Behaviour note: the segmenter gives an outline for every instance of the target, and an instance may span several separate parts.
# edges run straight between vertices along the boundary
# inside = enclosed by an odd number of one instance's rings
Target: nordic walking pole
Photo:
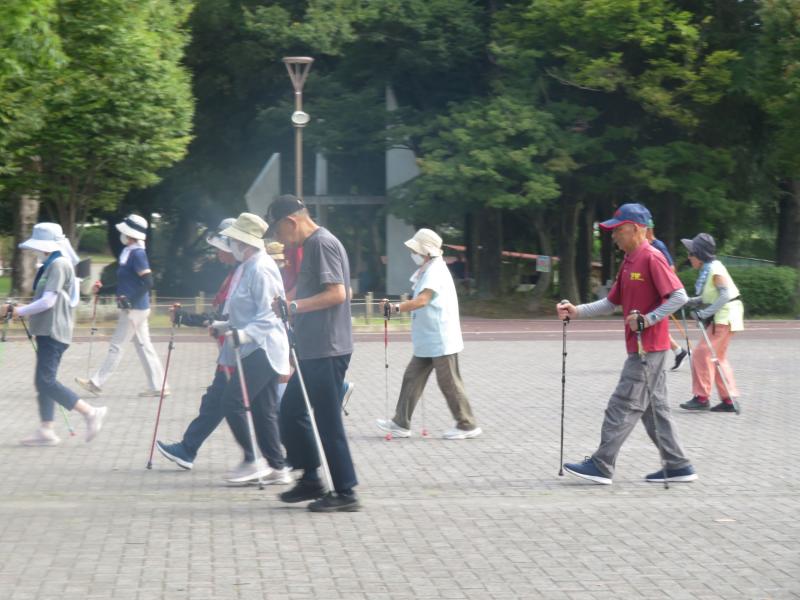
[[[89,378],[91,374],[91,362],[93,350],[93,344],[96,332],[97,332],[96,321],[98,294],[96,290],[93,295],[92,311],[90,333],[89,348],[87,360],[87,378]],[[97,281],[94,285],[95,286],[101,282]]]
[[[293,329],[289,322],[289,311],[285,298],[276,297],[278,304],[280,313],[280,317],[284,324],[289,344],[292,360],[294,364],[310,421],[322,468],[329,494],[332,494],[334,489],[331,475],[328,463],[316,423],[313,409],[309,399],[307,389],[305,385],[296,350],[296,341]]]
[[[567,358],[566,343],[567,326],[571,320],[568,315],[563,319],[562,342],[562,365],[561,382],[562,386],[561,403],[561,416],[560,439],[559,477],[564,475],[563,468],[564,429],[565,415],[565,384],[566,356]],[[569,303],[567,299],[562,299],[559,304],[563,305]]]
[[[71,424],[69,417],[66,411],[62,405],[58,404],[60,411],[71,436],[75,436],[76,434],[74,429]],[[23,317],[19,317],[19,319],[22,324],[26,334],[32,346],[35,353],[37,353],[37,347],[35,342],[33,338]]]
[[[647,355],[642,342],[642,335],[645,328],[644,318],[638,310],[632,310],[630,314],[636,315],[637,328],[636,333],[638,354],[644,371],[645,391],[653,417],[653,423],[657,449],[659,453],[662,466],[662,474],[664,482],[664,489],[670,489],[668,484],[666,463],[661,446],[661,441],[659,435],[657,422],[658,418],[655,405],[650,391],[650,387],[647,369]]]
[[[699,316],[695,310],[694,312],[697,324],[697,325],[701,332],[705,342],[710,352],[712,360],[722,381],[729,398],[731,399],[734,409],[738,416],[741,412],[740,405],[730,392],[731,388],[727,379],[723,371],[722,367],[715,351],[711,343],[701,318]]]
[[[6,304],[6,312],[3,324],[2,333],[0,336],[0,342],[6,342],[7,338],[7,333],[10,322],[13,316],[13,310],[14,302],[8,299],[5,304]]]
[[[165,389],[170,363],[171,355],[174,348],[174,339],[176,326],[180,326],[181,318],[180,313],[178,313],[177,319],[173,319],[171,329],[168,350],[158,406],[157,413],[151,445],[148,461],[146,467],[148,470],[152,470],[152,462],[162,407],[165,393]],[[173,309],[180,309],[180,304],[173,304]]]
[[[232,340],[237,367],[238,377],[241,389],[242,397],[246,413],[248,427],[255,465],[258,470],[262,458],[260,448],[257,442],[250,398],[243,369],[240,349],[241,343],[238,329],[231,328],[226,335],[230,335]],[[260,490],[264,489],[263,477],[260,470],[258,472],[258,481]]]
[[[683,324],[682,330],[684,334],[687,350],[688,359],[689,359],[690,372],[694,373],[693,372],[692,352],[691,343],[688,334],[688,326],[686,318],[685,307],[681,307],[681,317]]]
[[[388,324],[391,317],[391,304],[388,302],[384,302],[383,306],[384,320],[384,346],[385,368],[385,412],[388,420],[389,416],[389,373],[388,350]],[[391,432],[387,432],[385,436],[385,441],[391,441],[393,436]]]

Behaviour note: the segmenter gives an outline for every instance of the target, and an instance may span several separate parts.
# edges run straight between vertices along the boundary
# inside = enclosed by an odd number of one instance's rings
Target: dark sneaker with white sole
[[[282,493],[278,496],[281,501],[287,503],[295,503],[317,499],[326,495],[326,489],[320,482],[309,482],[300,478],[292,489]]]
[[[689,482],[697,480],[698,476],[693,467],[690,465],[686,467],[678,469],[666,469],[666,482]],[[664,471],[661,469],[653,473],[649,474],[645,478],[647,482],[658,483],[662,483],[665,481],[664,476]]]
[[[356,494],[343,495],[337,494],[326,494],[326,495],[308,505],[308,510],[315,512],[356,512],[360,510],[361,506]]]
[[[681,365],[683,361],[688,355],[687,351],[681,348],[680,352],[675,355],[675,360],[673,365],[670,370],[673,371],[677,370]]]
[[[709,410],[710,404],[707,400],[705,403],[700,401],[696,395],[690,401],[680,404],[680,408],[691,411],[704,411]]]
[[[612,485],[612,479],[601,472],[595,465],[590,457],[586,457],[582,463],[565,463],[563,466],[565,471],[574,476],[591,481],[598,484],[605,485]]]
[[[737,411],[732,403],[728,403],[721,401],[720,403],[710,408],[710,412],[714,412],[733,413]]]
[[[184,469],[189,470],[193,469],[193,462],[194,458],[186,451],[181,442],[170,444],[166,444],[160,441],[156,441],[156,446],[159,452],[166,458]]]

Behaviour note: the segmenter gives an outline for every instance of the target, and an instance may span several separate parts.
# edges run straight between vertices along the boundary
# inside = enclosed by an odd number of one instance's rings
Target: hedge
[[[739,289],[744,306],[746,316],[791,314],[796,308],[797,299],[796,295],[798,276],[798,271],[790,267],[729,267],[728,272]],[[694,285],[698,274],[698,270],[690,269],[678,273],[690,297],[695,295]]]

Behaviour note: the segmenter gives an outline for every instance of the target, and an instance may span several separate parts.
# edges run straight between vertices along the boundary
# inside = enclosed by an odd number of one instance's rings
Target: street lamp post
[[[295,195],[302,200],[303,196],[303,187],[302,176],[303,172],[302,131],[309,121],[311,117],[303,111],[302,100],[302,90],[314,59],[310,57],[283,57],[283,61],[287,68],[295,93],[295,109],[291,117],[292,122],[295,129]]]

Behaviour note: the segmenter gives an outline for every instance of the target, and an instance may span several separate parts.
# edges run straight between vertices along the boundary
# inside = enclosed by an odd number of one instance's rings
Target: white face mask
[[[411,257],[415,264],[419,266],[421,266],[424,262],[424,257],[420,255],[415,253],[411,253]]]
[[[48,254],[44,252],[36,250],[34,252],[36,259],[37,263],[42,264],[40,263],[44,263],[47,258]]]
[[[245,257],[245,248],[238,241],[232,240],[231,243],[231,250],[234,257],[238,262],[242,262]]]
[[[130,238],[124,234],[120,234],[119,239],[120,241],[123,246],[127,246],[129,244]]]

